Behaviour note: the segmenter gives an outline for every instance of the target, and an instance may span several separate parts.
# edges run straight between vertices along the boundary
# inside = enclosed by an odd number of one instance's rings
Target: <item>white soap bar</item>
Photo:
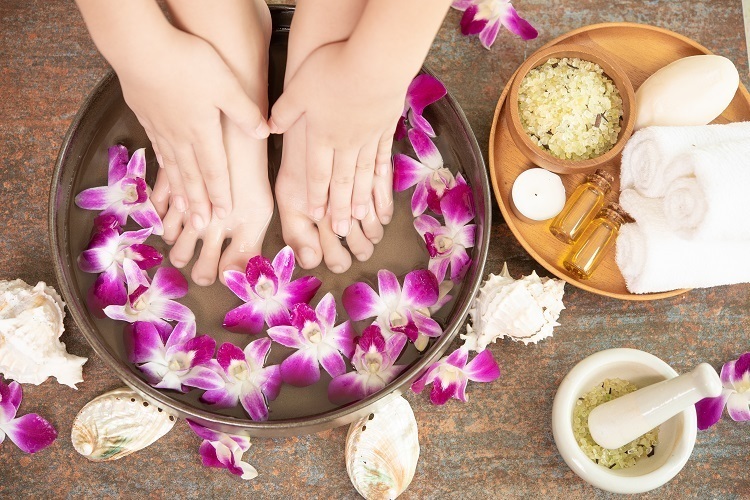
[[[525,218],[534,221],[542,221],[553,218],[563,209],[566,199],[565,188],[559,176],[542,168],[532,168],[521,173],[514,182],[511,193],[512,205],[517,215],[521,218]]]
[[[698,55],[679,59],[657,71],[646,80],[636,92],[636,113],[635,130],[650,126],[679,126],[706,125],[720,115],[732,101],[739,85],[739,74],[733,63],[725,57],[714,55]]]

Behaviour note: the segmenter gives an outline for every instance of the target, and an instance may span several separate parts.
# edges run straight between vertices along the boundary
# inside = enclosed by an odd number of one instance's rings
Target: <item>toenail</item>
[[[203,219],[199,214],[195,213],[191,216],[191,218],[192,224],[195,229],[200,231],[200,230],[204,229],[205,225],[205,223]]]
[[[173,266],[177,268],[181,268],[185,266],[186,264],[186,262],[178,260],[172,259],[171,258],[171,262]]]
[[[312,217],[317,221],[319,221],[323,219],[325,215],[325,210],[322,206],[312,211]]]
[[[181,196],[174,196],[173,201],[175,207],[179,212],[183,212],[187,210],[187,205],[183,197]]]
[[[384,215],[379,219],[381,219],[381,223],[385,225],[386,224],[388,224],[391,220],[391,216],[389,215]]]
[[[199,278],[195,280],[195,283],[200,286],[208,286],[212,284],[213,280],[209,278]]]
[[[357,205],[354,210],[353,215],[356,219],[360,220],[364,219],[368,212],[368,207],[365,205]]]
[[[301,249],[300,248],[299,253],[300,263],[303,265],[309,265],[315,259],[316,255],[314,251],[311,248],[305,247]]]
[[[369,258],[367,254],[361,253],[363,254],[357,254],[356,256],[359,261],[363,262],[367,260]]]
[[[351,225],[348,221],[345,221],[341,220],[343,221],[338,221],[335,226],[335,232],[339,235],[343,237],[347,236],[349,233]]]
[[[343,266],[339,265],[334,265],[336,266],[333,266],[329,269],[334,273],[339,274],[343,272],[345,270]]]

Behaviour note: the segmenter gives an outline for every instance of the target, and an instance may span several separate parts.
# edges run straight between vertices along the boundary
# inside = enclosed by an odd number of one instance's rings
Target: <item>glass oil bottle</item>
[[[598,170],[593,174],[588,175],[584,183],[577,187],[566,203],[563,209],[553,221],[550,226],[550,232],[567,245],[574,243],[604,204],[604,197],[610,191],[613,180],[612,175],[603,170]]]
[[[620,227],[625,221],[627,216],[619,205],[615,203],[609,203],[599,211],[595,218],[587,227],[584,233],[565,258],[563,264],[566,270],[575,277],[581,280],[589,279],[606,254],[615,242]]]

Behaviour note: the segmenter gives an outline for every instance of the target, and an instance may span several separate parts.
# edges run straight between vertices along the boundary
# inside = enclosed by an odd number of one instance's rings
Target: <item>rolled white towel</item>
[[[692,176],[678,178],[670,183],[663,198],[664,214],[670,228],[687,238],[723,240],[750,240],[750,192],[750,140],[717,144],[711,147],[697,149],[676,158],[667,170],[692,171]]]
[[[619,201],[622,208],[638,223],[660,227],[667,227],[667,223],[664,214],[663,199],[659,198],[646,198],[633,189],[626,189],[621,191]]]
[[[647,127],[633,134],[623,150],[620,178],[621,189],[634,188],[642,195],[650,197],[659,197],[663,196],[669,183],[676,178],[683,175],[689,175],[689,172],[680,170],[680,164],[669,170],[669,176],[665,176],[667,166],[679,155],[690,151],[694,148],[700,148],[726,142],[747,140],[750,136],[750,122],[739,122],[730,124],[715,124],[702,126],[680,127]]]

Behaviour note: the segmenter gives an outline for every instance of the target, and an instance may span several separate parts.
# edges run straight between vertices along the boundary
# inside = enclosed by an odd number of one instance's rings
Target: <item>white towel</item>
[[[750,241],[750,140],[720,143],[710,147],[695,149],[688,153],[678,156],[667,169],[691,172],[690,176],[678,178],[670,183],[664,197],[664,213],[669,226],[684,237],[719,240],[743,240]]]
[[[729,124],[719,124],[685,127],[647,127],[633,134],[623,150],[620,178],[621,189],[634,188],[642,195],[650,197],[659,197],[663,196],[669,183],[677,177],[688,174],[681,172],[679,163],[676,168],[667,170],[666,166],[672,162],[678,155],[688,152],[694,148],[706,147],[724,142],[739,141],[750,139],[750,122],[740,122]]]

